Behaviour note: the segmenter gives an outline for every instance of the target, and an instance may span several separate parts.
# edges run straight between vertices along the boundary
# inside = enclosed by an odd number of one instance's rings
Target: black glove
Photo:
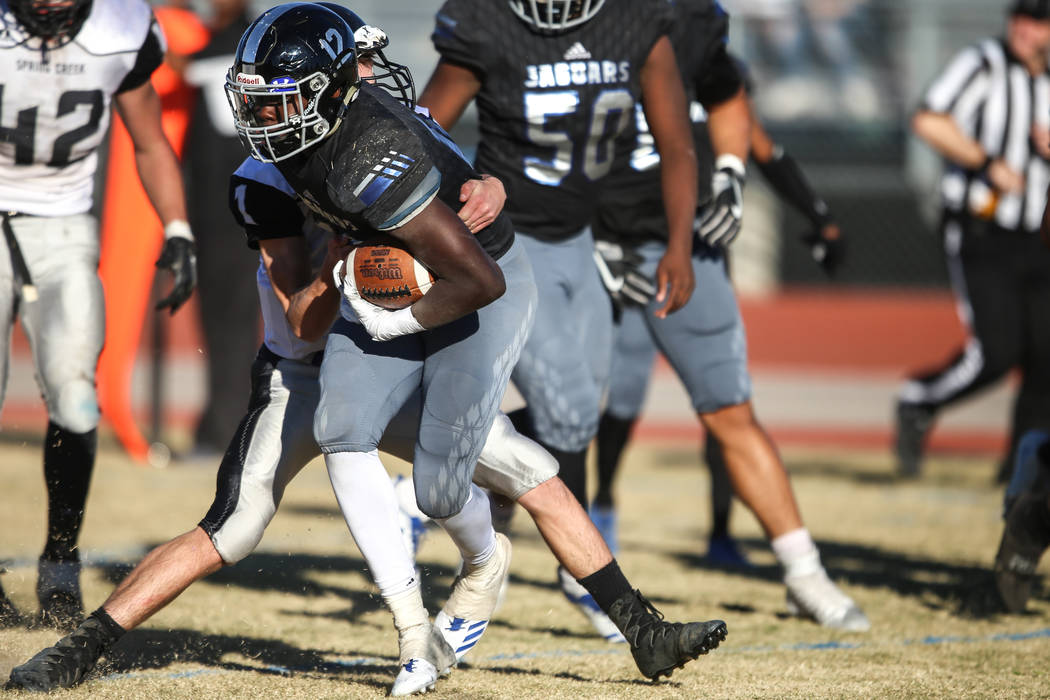
[[[617,244],[604,241],[596,241],[593,256],[602,281],[614,304],[614,314],[618,320],[623,307],[631,305],[644,306],[655,296],[657,289],[654,281],[638,269],[644,259],[637,252]]]
[[[193,240],[180,236],[175,236],[166,239],[159,258],[156,263],[157,268],[170,270],[174,280],[171,293],[156,304],[155,309],[160,310],[169,307],[172,314],[190,297],[196,284],[196,267],[195,246]]]
[[[734,156],[732,164],[724,164],[714,174],[712,180],[712,200],[699,212],[696,223],[696,230],[701,239],[711,247],[727,248],[740,231],[742,215],[742,189],[745,178],[742,164]],[[725,162],[727,155],[719,158],[719,162]]]
[[[822,227],[801,236],[801,240],[809,247],[811,256],[829,277],[833,277],[842,261],[844,256],[844,242],[841,233],[836,237],[830,237],[826,236],[827,227]]]

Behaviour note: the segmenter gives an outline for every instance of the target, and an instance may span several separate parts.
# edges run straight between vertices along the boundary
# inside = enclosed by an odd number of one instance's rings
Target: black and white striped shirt
[[[978,141],[989,156],[1004,159],[1011,168],[1025,176],[1026,186],[1023,193],[1002,195],[997,199],[981,175],[950,163],[942,181],[942,194],[945,205],[951,211],[983,212],[1003,229],[1034,232],[1039,229],[1046,203],[1047,188],[1050,183],[1050,164],[1034,150],[1031,137],[1033,124],[1050,130],[1050,73],[1046,72],[1034,77],[1008,50],[1001,39],[987,39],[962,51],[933,82],[925,96],[923,108],[935,112],[949,114],[964,133]]]

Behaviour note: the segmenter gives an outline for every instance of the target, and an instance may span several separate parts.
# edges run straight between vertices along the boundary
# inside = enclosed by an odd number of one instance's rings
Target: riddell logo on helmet
[[[236,83],[247,85],[263,85],[266,83],[261,75],[238,73],[236,79]]]

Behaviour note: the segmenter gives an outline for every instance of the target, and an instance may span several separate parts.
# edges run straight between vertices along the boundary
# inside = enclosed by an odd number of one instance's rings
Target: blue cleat
[[[753,568],[752,564],[740,551],[735,540],[731,537],[722,536],[720,537],[712,537],[709,541],[709,545],[706,557],[707,562],[716,566],[734,568]]]

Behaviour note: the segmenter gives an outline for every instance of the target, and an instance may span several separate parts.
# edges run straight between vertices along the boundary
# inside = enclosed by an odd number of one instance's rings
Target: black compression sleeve
[[[778,148],[772,159],[765,163],[756,160],[756,164],[766,179],[780,196],[795,207],[817,227],[822,227],[832,220],[827,204],[813,190],[802,171],[792,157]]]

